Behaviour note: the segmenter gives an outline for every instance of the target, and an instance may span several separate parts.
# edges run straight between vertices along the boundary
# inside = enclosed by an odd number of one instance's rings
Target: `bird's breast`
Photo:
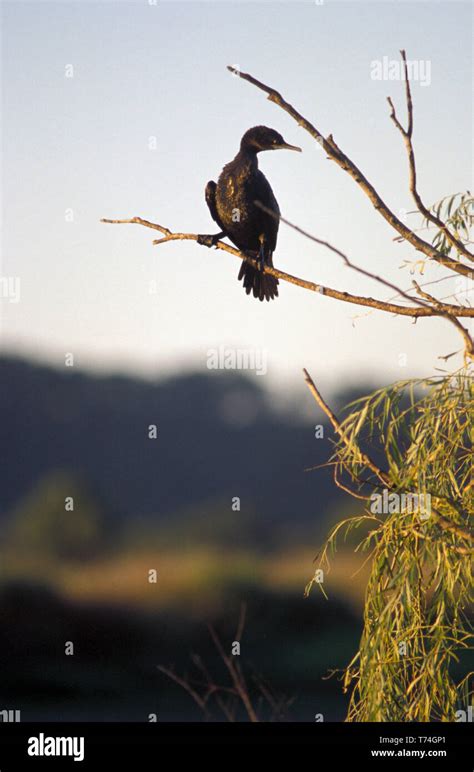
[[[260,238],[262,234],[266,235],[271,249],[275,247],[278,224],[255,204],[256,199],[272,209],[277,209],[277,205],[270,188],[269,184],[258,169],[249,164],[233,163],[225,167],[218,181],[216,191],[216,206],[219,217],[226,232],[233,242],[241,249],[258,250],[260,246]]]

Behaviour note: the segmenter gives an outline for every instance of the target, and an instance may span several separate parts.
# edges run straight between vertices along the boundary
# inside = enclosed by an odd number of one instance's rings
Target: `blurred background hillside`
[[[248,607],[240,661],[253,673],[266,679],[278,693],[294,699],[288,717],[311,721],[318,712],[337,720],[344,717],[344,703],[337,679],[322,680],[330,669],[345,665],[356,647],[365,571],[351,577],[364,560],[353,555],[353,543],[343,545],[324,584],[330,600],[315,592],[304,600],[303,589],[313,572],[313,558],[331,523],[354,510],[354,503],[335,489],[330,470],[304,471],[325,462],[331,453],[330,432],[325,425],[323,439],[314,436],[321,417],[302,386],[298,409],[275,407],[273,397],[259,386],[259,379],[233,373],[189,374],[154,382],[122,376],[97,377],[65,367],[59,370],[7,356],[0,360],[0,419],[7,449],[0,470],[1,614],[0,659],[9,664],[0,681],[0,704],[22,710],[23,719],[112,719],[145,720],[149,713],[157,713],[161,720],[201,718],[189,696],[158,671],[157,665],[174,665],[178,673],[189,670],[191,654],[198,653],[219,672],[219,658],[208,636],[207,625],[212,624],[230,647],[242,602]],[[65,641],[74,641],[75,656],[64,656]],[[157,439],[148,438],[148,426],[157,426]],[[157,583],[149,582],[149,571],[157,571]]]

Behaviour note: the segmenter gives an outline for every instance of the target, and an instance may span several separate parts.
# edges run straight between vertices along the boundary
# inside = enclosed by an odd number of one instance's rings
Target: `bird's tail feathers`
[[[239,271],[238,279],[243,281],[244,288],[247,294],[253,293],[254,297],[262,301],[266,299],[268,301],[278,297],[278,279],[255,268],[244,260]]]

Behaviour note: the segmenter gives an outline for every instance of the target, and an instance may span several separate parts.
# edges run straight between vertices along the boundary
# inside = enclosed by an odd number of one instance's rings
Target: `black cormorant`
[[[272,254],[276,248],[279,220],[257,206],[256,200],[279,216],[280,211],[271,187],[263,173],[258,169],[257,153],[266,150],[287,149],[301,152],[300,148],[287,144],[279,133],[265,126],[257,126],[250,129],[243,135],[238,153],[234,159],[223,168],[217,183],[209,181],[205,190],[205,197],[212,217],[222,231],[217,235],[200,237],[199,242],[211,247],[219,238],[226,236],[235,244],[240,251],[247,253],[249,257],[259,260],[261,270],[257,270],[247,262],[243,260],[238,278],[243,280],[243,284],[247,294],[253,291],[254,297],[267,301],[278,296],[278,279],[262,272],[264,265],[272,266]]]

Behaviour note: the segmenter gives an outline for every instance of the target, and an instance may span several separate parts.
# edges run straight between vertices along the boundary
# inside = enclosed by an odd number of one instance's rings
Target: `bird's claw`
[[[197,243],[210,248],[216,245],[222,235],[221,233],[217,234],[209,235],[203,234],[199,234],[197,238]]]
[[[197,243],[204,246],[211,247],[213,246],[212,241],[212,237],[211,235],[207,235],[199,234],[197,239]]]

